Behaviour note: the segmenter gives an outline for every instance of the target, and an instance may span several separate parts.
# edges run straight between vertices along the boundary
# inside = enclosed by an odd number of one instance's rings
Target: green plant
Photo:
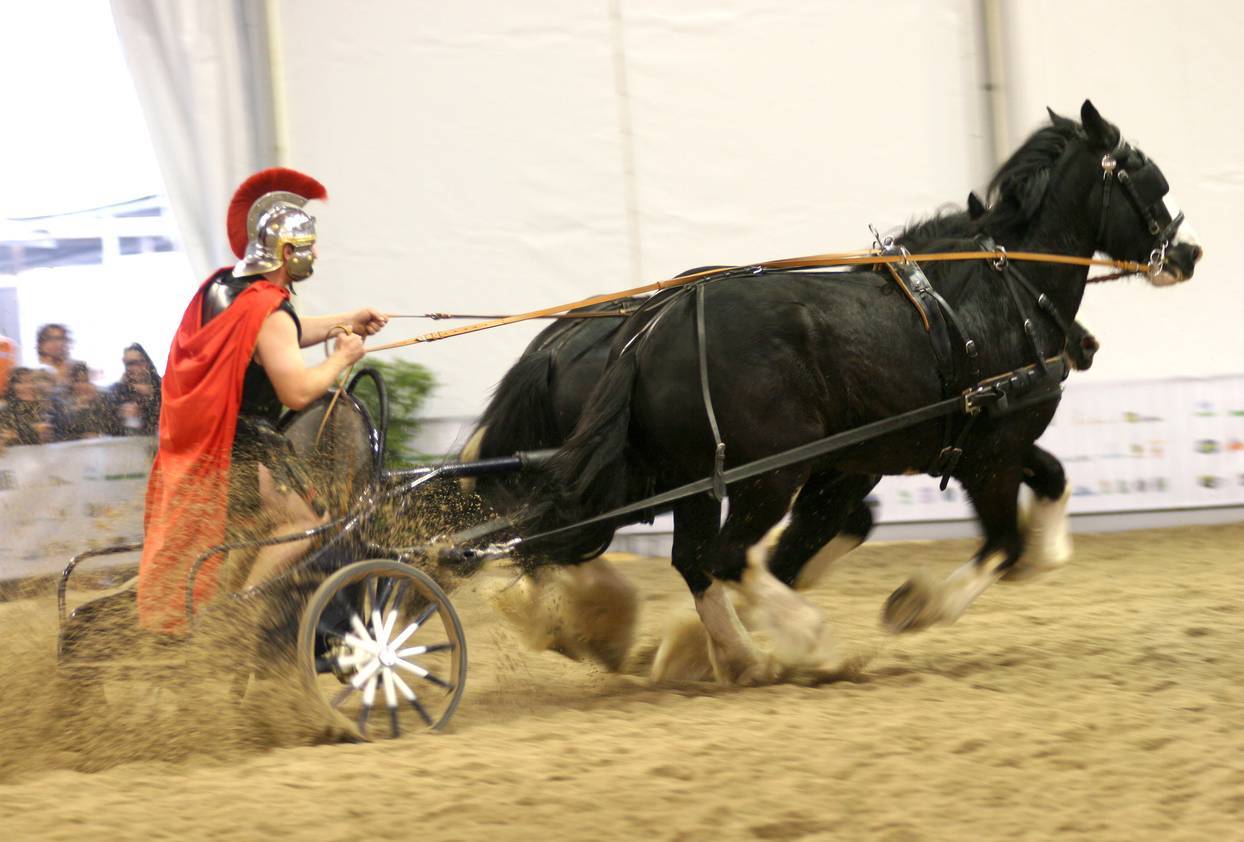
[[[435,377],[429,369],[418,363],[402,360],[384,361],[368,360],[366,365],[379,371],[386,385],[389,401],[389,422],[387,434],[386,466],[390,468],[409,467],[421,461],[421,454],[412,448],[412,442],[420,427],[420,410],[428,396],[437,385]],[[373,417],[379,424],[379,402],[375,391],[368,381],[362,381],[357,394]]]

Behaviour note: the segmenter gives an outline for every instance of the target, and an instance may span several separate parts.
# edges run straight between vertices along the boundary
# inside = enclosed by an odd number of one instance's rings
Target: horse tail
[[[624,353],[608,367],[590,397],[581,417],[572,434],[549,465],[553,479],[559,483],[562,513],[577,519],[597,514],[622,504],[626,491],[626,468],[625,453],[628,441],[634,385],[638,374],[637,354]]]
[[[497,386],[467,447],[475,446],[470,458],[486,458],[505,455],[520,451],[555,447],[561,443],[550,390],[552,355],[547,349],[526,353],[507,372]],[[464,449],[463,458],[468,458]]]

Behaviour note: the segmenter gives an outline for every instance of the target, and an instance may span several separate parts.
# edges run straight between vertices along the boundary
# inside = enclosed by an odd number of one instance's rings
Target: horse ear
[[[1086,99],[1081,107],[1081,123],[1090,142],[1103,149],[1113,149],[1117,144],[1120,137],[1120,131],[1102,117],[1090,100]]]
[[[967,207],[968,215],[970,220],[977,220],[986,214],[986,208],[982,200],[974,192],[970,192],[967,201]]]
[[[1061,126],[1073,122],[1067,118],[1060,115],[1053,111],[1054,110],[1047,105],[1047,114],[1048,114],[1052,124],[1056,126]]]

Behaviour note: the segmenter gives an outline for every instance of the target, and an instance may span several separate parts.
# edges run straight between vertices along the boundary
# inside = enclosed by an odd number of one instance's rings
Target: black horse
[[[624,317],[561,319],[540,332],[502,378],[458,458],[464,461],[560,447],[572,433],[592,392],[605,371],[615,337],[625,323]],[[574,658],[591,658],[614,670],[620,667],[632,640],[635,592],[616,569],[599,557],[611,543],[617,524],[605,524],[578,543],[550,548],[550,555],[517,587],[509,589],[497,604],[534,647],[554,649]],[[790,565],[791,582],[802,589],[813,585],[831,563],[862,543],[873,527],[873,514],[861,494],[841,524],[841,529],[823,544],[813,547]],[[547,483],[547,478],[530,472],[488,475],[461,482],[498,513],[516,516]],[[911,226],[898,237],[900,243],[919,243],[926,231],[959,228],[967,213],[942,214]],[[610,311],[633,312],[649,301],[642,296],[575,310],[573,314]],[[807,497],[793,534],[803,534],[799,523],[816,515]],[[652,487],[641,480],[627,492],[630,497],[644,496]],[[609,611],[609,622],[587,622],[584,615]],[[548,565],[558,565],[567,573],[548,581]],[[681,274],[685,275],[721,267],[700,267]],[[653,674],[663,679],[664,658]],[[558,604],[558,615],[552,616],[550,604]]]
[[[944,582],[908,582],[887,602],[886,621],[895,630],[954,620],[987,585],[1025,562],[1025,541],[1017,522],[1017,489],[1029,470],[1047,479],[1038,496],[1053,503],[1065,494],[1061,466],[1033,445],[1053,416],[1058,401],[1051,398],[998,417],[983,415],[964,434],[961,419],[933,421],[812,461],[732,484],[724,525],[719,501],[705,494],[676,503],[673,561],[694,596],[721,673],[739,681],[765,680],[773,674],[736,618],[721,583],[738,587],[771,639],[778,666],[798,666],[817,659],[823,623],[819,612],[771,574],[764,564],[748,564],[748,554],[793,503],[796,515],[806,497],[840,521],[818,525],[830,535],[879,475],[931,470],[945,450],[949,422],[962,454],[950,470],[972,500],[986,537],[977,555]],[[936,364],[919,313],[884,272],[865,270],[826,276],[792,273],[727,278],[704,285],[708,377],[729,465],[742,464],[822,437],[937,402],[945,397],[947,373]],[[631,319],[615,339],[612,361],[552,470],[564,493],[555,516],[569,523],[625,502],[634,488],[669,489],[711,473],[714,447],[701,394],[693,295],[671,299],[659,319]],[[1164,273],[1189,278],[1201,251],[1192,243],[1167,244],[1175,226],[1162,198],[1168,190],[1159,169],[1085,101],[1080,124],[1054,115],[1002,166],[991,182],[992,205],[975,225],[1007,249],[1089,256],[1098,251],[1138,262],[1165,256]],[[929,279],[958,315],[958,342],[973,339],[979,354],[972,363],[982,377],[1007,373],[1067,349],[1067,321],[1077,312],[1088,276],[1084,267],[1033,263],[1021,268],[1036,294],[1029,298],[986,260],[927,265]],[[770,564],[799,544],[820,545],[787,529]],[[543,541],[524,550],[541,555],[556,541]],[[975,240],[940,244],[975,251]],[[955,372],[972,366],[960,357]]]

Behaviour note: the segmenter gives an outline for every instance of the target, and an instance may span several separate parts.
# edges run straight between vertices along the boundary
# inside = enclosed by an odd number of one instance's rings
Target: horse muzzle
[[[1161,269],[1149,279],[1152,284],[1159,287],[1171,286],[1189,280],[1193,276],[1196,264],[1203,255],[1203,250],[1193,236],[1185,236],[1191,234],[1190,230],[1181,230],[1176,242],[1167,248]]]

